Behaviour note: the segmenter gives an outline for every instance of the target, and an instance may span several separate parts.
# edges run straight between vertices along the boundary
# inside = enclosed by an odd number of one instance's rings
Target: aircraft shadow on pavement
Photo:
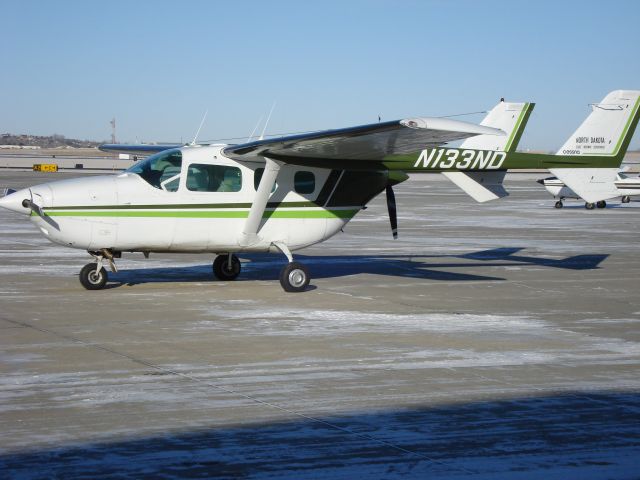
[[[253,424],[247,419],[240,425],[173,429],[170,420],[163,425],[156,414],[153,435],[142,435],[132,429],[128,432],[118,431],[108,440],[60,445],[56,432],[52,432],[52,445],[0,453],[0,471],[8,478],[212,478],[220,479],[259,478],[297,479],[418,478],[636,478],[637,459],[640,454],[640,394],[627,391],[574,391],[565,393],[420,407],[356,412],[343,415],[320,416]],[[211,417],[215,418],[218,412],[214,408]]]
[[[368,274],[441,281],[504,281],[506,278],[450,271],[452,269],[487,267],[536,266],[578,270],[595,270],[608,255],[603,254],[580,255],[559,259],[520,255],[516,255],[524,248],[498,248],[459,255],[345,255],[341,256],[295,255],[297,261],[307,266],[313,279],[333,278],[363,274]],[[110,275],[110,287],[159,282],[198,282],[213,281],[213,276],[211,264],[197,266],[127,269]],[[277,280],[281,269],[286,261],[282,255],[274,254],[239,254],[243,261],[242,272],[236,281]],[[471,260],[471,262],[463,262],[459,260]]]

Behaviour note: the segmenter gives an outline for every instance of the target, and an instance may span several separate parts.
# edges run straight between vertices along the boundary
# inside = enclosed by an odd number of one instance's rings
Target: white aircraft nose
[[[31,194],[28,188],[20,190],[0,198],[0,207],[19,213],[28,215],[31,213],[30,202]]]

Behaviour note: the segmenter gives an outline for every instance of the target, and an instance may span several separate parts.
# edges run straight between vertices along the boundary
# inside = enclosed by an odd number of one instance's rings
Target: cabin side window
[[[155,154],[126,170],[126,172],[138,174],[143,179],[151,185],[156,188],[171,192],[175,192],[178,188],[180,181],[180,175],[182,164],[182,155],[180,149],[172,149]]]
[[[257,168],[254,173],[254,188],[257,192],[262,177],[265,169],[261,167],[262,168]],[[277,182],[275,182],[273,187],[272,188],[271,193],[275,192],[278,186]]]
[[[294,188],[296,193],[303,194],[309,194],[314,192],[315,188],[315,176],[312,172],[306,171],[299,171],[295,173],[294,180]]]
[[[186,186],[189,191],[208,192],[239,192],[242,187],[242,175],[241,171],[238,167],[222,165],[198,164],[191,164],[188,168],[186,182]]]

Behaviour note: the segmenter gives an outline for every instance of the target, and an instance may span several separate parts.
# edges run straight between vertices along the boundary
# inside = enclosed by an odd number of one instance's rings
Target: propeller
[[[22,204],[25,208],[29,208],[31,211],[31,216],[34,213],[43,220],[54,228],[60,230],[58,223],[53,220],[52,218],[47,215],[45,215],[42,209],[38,204],[33,201],[33,193],[31,189],[29,189],[30,199],[23,200]]]
[[[387,184],[386,189],[386,197],[389,216],[391,229],[392,233],[394,239],[397,239],[398,235],[397,226],[397,212],[395,196],[392,186],[389,184]]]
[[[40,207],[33,200],[33,193],[31,189],[29,189],[30,199],[28,200],[25,199],[23,202],[23,206],[30,209],[33,215],[34,212],[37,216],[43,217],[43,213]]]

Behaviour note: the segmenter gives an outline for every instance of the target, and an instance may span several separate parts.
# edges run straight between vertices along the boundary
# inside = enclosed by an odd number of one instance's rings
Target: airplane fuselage
[[[19,200],[32,198],[43,214],[39,216],[26,206],[21,207],[49,240],[65,246],[92,251],[107,249],[113,251],[172,252],[218,252],[275,251],[274,244],[280,242],[295,250],[326,240],[340,231],[371,198],[384,190],[387,180],[385,172],[352,174],[346,171],[283,165],[264,213],[258,236],[248,245],[241,242],[241,233],[257,190],[264,163],[238,162],[223,156],[221,146],[197,146],[172,150],[174,159],[180,157],[180,165],[157,165],[157,170],[137,173],[129,171],[120,174],[58,181],[42,184],[13,194]]]

